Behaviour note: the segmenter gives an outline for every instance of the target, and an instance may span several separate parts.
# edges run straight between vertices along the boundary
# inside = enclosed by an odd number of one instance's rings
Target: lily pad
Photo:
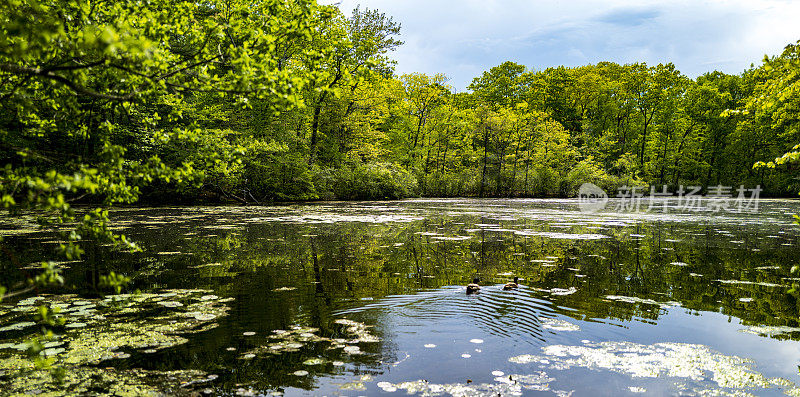
[[[327,361],[323,359],[319,358],[310,358],[312,359],[308,359],[303,362],[304,365],[321,365],[327,363]]]
[[[172,308],[185,306],[181,303],[176,301],[159,301],[158,304],[165,307]]]
[[[9,331],[15,331],[24,329],[35,325],[37,323],[33,322],[21,322],[19,323],[18,323],[7,326],[0,328],[0,332]]]

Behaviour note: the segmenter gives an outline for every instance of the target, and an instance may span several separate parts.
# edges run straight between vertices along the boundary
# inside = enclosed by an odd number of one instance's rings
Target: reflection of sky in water
[[[497,371],[522,378],[545,372],[552,380],[547,383],[551,395],[560,390],[575,390],[577,395],[594,394],[597,390],[608,389],[610,395],[640,387],[653,394],[687,393],[716,390],[730,392],[745,390],[761,395],[780,395],[792,388],[786,380],[796,378],[795,361],[800,348],[795,342],[782,342],[755,336],[757,332],[770,330],[731,324],[728,317],[717,313],[705,313],[701,316],[680,306],[633,298],[630,302],[658,307],[661,315],[657,323],[643,319],[633,322],[585,317],[571,308],[558,306],[539,298],[541,292],[522,288],[517,291],[507,292],[495,287],[485,287],[482,294],[467,299],[459,287],[409,296],[387,298],[383,301],[338,313],[352,318],[363,312],[378,311],[382,313],[380,328],[398,351],[408,358],[378,379],[397,387],[408,380],[426,380],[429,384],[448,387],[456,380],[471,380],[478,394],[530,392],[542,389],[520,381],[521,389],[510,388],[491,373]],[[785,327],[772,332],[798,332],[797,328]],[[479,346],[469,341],[475,339],[484,340]],[[415,390],[421,386],[402,385]],[[741,357],[753,359],[756,365]]]
[[[759,395],[780,394],[789,387],[770,378],[782,377],[797,383],[798,330],[796,300],[786,292],[794,281],[788,269],[796,263],[798,231],[789,214],[800,211],[800,205],[792,201],[763,200],[759,214],[711,213],[580,213],[572,200],[417,200],[396,202],[332,203],[262,207],[204,207],[113,210],[115,226],[147,248],[150,254],[97,253],[97,257],[132,275],[138,288],[207,288],[220,296],[233,297],[230,315],[219,320],[219,327],[190,337],[188,343],[161,354],[118,361],[115,366],[154,369],[197,368],[221,376],[207,387],[220,392],[285,390],[290,394],[375,394],[380,392],[546,394],[575,390],[577,396],[605,390],[609,396],[645,390],[649,394],[693,393],[704,390],[745,391]],[[380,343],[357,343],[359,350],[328,349],[342,332],[335,320],[345,318],[372,326]],[[298,326],[318,328],[315,341],[279,354],[268,354],[271,332]],[[24,231],[7,237],[20,258],[31,257],[48,239],[21,225],[8,224]],[[95,271],[75,262],[70,282],[81,283]],[[462,287],[474,277],[481,278],[482,294],[467,297]],[[737,384],[718,380],[747,373],[765,381]],[[522,279],[518,291],[502,291],[501,286],[516,274]],[[509,362],[509,357],[536,356],[536,362]],[[690,362],[689,355],[699,364],[676,371],[675,363]],[[752,358],[751,364],[735,357]],[[620,341],[633,344],[623,349]]]

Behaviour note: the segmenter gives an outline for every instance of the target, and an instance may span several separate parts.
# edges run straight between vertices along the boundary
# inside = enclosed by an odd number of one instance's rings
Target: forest
[[[573,197],[579,184],[590,181],[615,193],[617,186],[761,185],[768,196],[794,196],[800,187],[790,167],[753,167],[754,163],[778,158],[799,142],[798,44],[789,44],[781,54],[766,56],[761,64],[735,75],[711,71],[692,80],[670,63],[654,65],[605,62],[577,67],[545,67],[504,62],[476,77],[464,93],[449,86],[446,74],[394,74],[392,51],[402,44],[400,24],[378,10],[355,9],[349,17],[333,6],[320,6],[306,0],[245,2],[139,2],[120,4],[55,1],[46,5],[26,0],[13,0],[3,5],[0,45],[0,132],[2,136],[2,200],[6,208],[63,208],[74,202],[117,204],[144,200],[151,203],[238,202],[243,203],[327,199],[390,199],[416,196],[541,197]]]

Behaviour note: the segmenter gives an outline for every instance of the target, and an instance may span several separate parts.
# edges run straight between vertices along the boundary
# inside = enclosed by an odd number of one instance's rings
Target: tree
[[[479,101],[495,108],[504,107],[511,107],[524,100],[525,88],[523,74],[526,70],[525,66],[509,61],[507,61],[498,66],[492,68],[475,79],[468,87]]]
[[[194,117],[202,114],[203,99],[213,98],[217,102],[233,101],[246,108],[249,101],[260,100],[276,111],[301,104],[300,90],[317,74],[283,65],[282,51],[291,41],[308,39],[319,21],[317,5],[307,0],[216,1],[82,2],[59,0],[43,3],[32,0],[10,0],[0,4],[0,133],[2,140],[0,154],[5,164],[0,180],[0,195],[3,207],[12,213],[29,209],[39,214],[43,226],[62,235],[61,253],[71,259],[80,257],[87,247],[108,242],[136,250],[135,244],[108,229],[108,205],[136,202],[146,185],[156,182],[173,184],[174,189],[200,184],[210,168],[241,149],[229,142],[218,129],[202,129]],[[43,273],[30,280],[28,285],[13,285],[5,297],[60,282],[59,269],[52,263],[44,263]],[[94,207],[76,213],[72,206],[74,202],[92,203]],[[194,156],[179,155],[176,147],[195,147]],[[123,276],[106,277],[115,287],[126,281]],[[215,123],[209,118],[199,117],[206,127]],[[62,225],[77,220],[77,227]],[[229,120],[217,120],[217,127]]]
[[[393,62],[387,57],[387,53],[403,43],[394,37],[399,34],[400,25],[379,11],[367,9],[362,11],[357,7],[350,18],[346,18],[333,6],[330,10],[335,14],[329,23],[322,26],[315,33],[313,43],[321,51],[329,53],[322,61],[314,54],[305,60],[307,71],[320,71],[325,72],[322,77],[309,86],[305,94],[312,111],[309,142],[309,155],[313,162],[317,155],[324,111],[336,108],[329,117],[331,131],[343,127],[337,121],[349,116],[355,104],[354,99],[346,100],[337,107],[331,104],[332,98],[339,98],[353,94],[374,73],[385,76],[391,75]]]

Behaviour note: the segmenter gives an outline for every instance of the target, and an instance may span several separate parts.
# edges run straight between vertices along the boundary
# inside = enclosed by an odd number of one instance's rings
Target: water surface
[[[187,342],[155,351],[131,348],[123,355],[101,360],[100,366],[128,370],[167,371],[193,369],[216,377],[183,387],[186,391],[212,394],[363,395],[389,394],[518,395],[734,394],[779,395],[796,393],[800,352],[797,301],[790,270],[797,262],[799,232],[790,215],[800,212],[797,201],[762,201],[757,214],[715,213],[581,213],[573,200],[485,200],[453,199],[241,207],[129,208],[111,211],[115,227],[147,249],[144,253],[123,253],[102,246],[88,252],[83,262],[63,264],[68,285],[80,292],[112,268],[133,277],[132,290],[202,289],[204,294],[225,299],[229,311],[213,315],[214,325],[183,336]],[[26,274],[18,269],[53,248],[49,236],[8,221],[5,243],[15,258],[1,269],[3,280],[21,280]],[[477,276],[482,282],[481,294],[467,297],[464,286]],[[517,290],[505,291],[501,287],[515,275],[522,279]],[[0,331],[0,339],[20,338],[21,333]]]

